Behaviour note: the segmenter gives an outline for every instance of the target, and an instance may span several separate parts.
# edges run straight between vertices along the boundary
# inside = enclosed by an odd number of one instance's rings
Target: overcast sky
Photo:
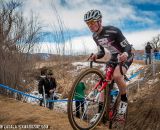
[[[104,26],[107,25],[112,25],[120,28],[123,33],[128,40],[133,45],[135,49],[144,49],[144,44],[148,41],[152,40],[153,37],[160,33],[160,28],[158,24],[160,23],[160,0],[120,0],[25,0],[23,8],[24,15],[26,18],[30,16],[32,12],[38,16],[38,18],[44,26],[43,31],[48,33],[41,44],[44,47],[39,52],[47,52],[50,47],[50,52],[55,53],[54,33],[54,27],[58,28],[57,15],[58,14],[64,26],[67,30],[65,32],[67,37],[70,36],[71,40],[70,41],[66,40],[65,43],[70,49],[70,44],[72,44],[72,48],[75,52],[78,51],[84,51],[84,48],[87,48],[88,51],[92,51],[96,50],[96,45],[92,39],[92,35],[83,20],[83,16],[86,11],[93,9],[99,9],[102,13],[103,17],[102,21]],[[54,11],[56,7],[57,13]]]

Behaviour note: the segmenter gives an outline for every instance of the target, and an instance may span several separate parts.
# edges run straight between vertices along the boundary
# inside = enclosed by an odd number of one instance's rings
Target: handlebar
[[[120,72],[123,76],[124,75],[123,72],[122,67],[124,63],[124,62],[110,61],[108,63],[105,61],[100,61],[94,60],[94,61],[90,61],[90,68],[94,67],[93,66],[93,62],[95,63],[102,64],[109,64],[118,65],[119,63],[120,68]],[[91,54],[87,60],[89,61],[90,57],[91,58],[93,54],[92,52]]]
[[[119,62],[109,61],[108,65],[109,64],[111,64],[118,65],[119,63],[120,68],[120,72],[123,76],[124,74],[122,68],[124,62]],[[90,61],[90,68],[93,68],[93,62],[95,63],[102,64],[106,64],[108,63],[104,61]]]

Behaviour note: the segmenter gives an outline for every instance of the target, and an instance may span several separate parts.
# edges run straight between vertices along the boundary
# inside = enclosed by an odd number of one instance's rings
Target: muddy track
[[[151,89],[147,91],[147,88],[144,93],[145,94],[142,94],[138,101],[133,103],[129,105],[129,112],[128,121],[126,126],[126,130],[160,130],[160,84],[155,85],[157,86],[152,86],[152,88]]]

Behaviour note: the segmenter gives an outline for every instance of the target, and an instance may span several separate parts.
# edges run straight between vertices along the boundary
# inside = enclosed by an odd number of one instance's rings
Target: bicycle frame
[[[115,68],[111,65],[110,65],[106,67],[105,72],[106,70],[105,76],[105,80],[103,81],[100,80],[95,86],[93,89],[94,91],[96,89],[100,92],[106,88],[104,87],[108,87],[106,86],[111,83],[113,74]],[[106,64],[106,62],[100,61],[94,61],[96,63]],[[90,63],[90,68],[92,68],[93,61],[92,60]],[[98,88],[99,85],[102,85],[101,88]],[[115,64],[119,64],[117,62],[113,62]],[[122,65],[120,65],[120,69],[122,69]]]
[[[100,81],[95,85],[94,89],[97,89],[99,85],[103,84],[102,85],[102,87],[97,90],[100,92],[104,89],[105,89],[106,86],[110,83],[111,83],[112,79],[113,71],[114,73],[114,68],[110,66],[108,67],[107,67],[105,71],[106,71],[105,81]]]

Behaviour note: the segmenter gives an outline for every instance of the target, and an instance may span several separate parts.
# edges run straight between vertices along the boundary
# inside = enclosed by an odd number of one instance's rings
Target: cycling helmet
[[[91,10],[87,12],[84,16],[84,21],[86,22],[91,20],[98,21],[102,18],[102,15],[100,11],[98,10]]]

